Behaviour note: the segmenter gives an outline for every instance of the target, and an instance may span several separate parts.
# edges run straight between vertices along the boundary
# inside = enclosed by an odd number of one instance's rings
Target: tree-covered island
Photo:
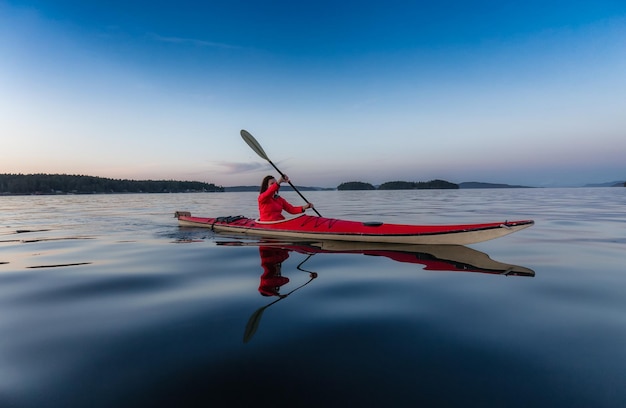
[[[170,193],[193,192],[223,192],[225,188],[209,183],[194,181],[156,180],[137,180],[115,179],[81,175],[51,174],[0,174],[0,194],[7,195],[48,194],[80,194],[125,193]]]
[[[459,185],[443,180],[432,180],[427,182],[416,182],[396,181],[386,182],[382,184],[377,188],[369,183],[355,181],[342,183],[336,189],[340,191],[357,190],[403,190],[426,189],[459,189]]]
[[[376,187],[369,183],[356,181],[352,181],[350,182],[345,182],[341,184],[337,187],[337,190],[342,191],[347,191],[368,190],[374,190],[377,188]]]

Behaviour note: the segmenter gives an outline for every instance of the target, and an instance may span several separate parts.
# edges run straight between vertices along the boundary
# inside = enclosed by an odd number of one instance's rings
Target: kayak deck
[[[360,222],[313,216],[303,214],[293,218],[278,221],[264,222],[242,216],[210,218],[196,217],[185,211],[178,211],[174,214],[181,226],[210,228],[214,231],[268,237],[286,237],[307,240],[330,240],[402,244],[422,244],[463,245],[481,242],[501,237],[531,226],[535,223],[531,220],[510,221],[474,224],[452,225],[408,225],[377,222]]]

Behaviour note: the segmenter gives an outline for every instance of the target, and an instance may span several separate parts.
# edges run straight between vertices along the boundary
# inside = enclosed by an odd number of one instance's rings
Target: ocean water
[[[0,407],[311,406],[390,406],[626,407],[626,188],[552,189],[457,190],[370,192],[305,192],[323,216],[356,220],[424,224],[444,224],[533,219],[536,225],[506,237],[460,248],[316,247],[214,234],[211,230],[179,227],[173,213],[183,209],[202,216],[256,215],[256,193],[155,194],[0,197]],[[300,203],[296,193],[284,193],[291,202]]]

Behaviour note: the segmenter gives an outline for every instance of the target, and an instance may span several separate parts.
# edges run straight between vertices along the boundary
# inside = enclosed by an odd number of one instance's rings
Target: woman
[[[259,221],[273,221],[285,219],[281,212],[284,210],[291,214],[297,214],[305,212],[306,209],[314,207],[312,203],[308,203],[303,206],[294,206],[278,195],[278,191],[281,183],[290,181],[286,174],[284,175],[277,181],[273,176],[269,175],[263,179],[260,190],[258,201],[260,217]]]

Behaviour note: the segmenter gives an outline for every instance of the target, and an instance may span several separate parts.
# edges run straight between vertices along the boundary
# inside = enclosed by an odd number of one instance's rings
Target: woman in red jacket
[[[313,203],[308,203],[303,206],[293,206],[278,194],[281,183],[290,181],[286,174],[284,175],[277,181],[273,176],[269,175],[263,179],[260,190],[258,201],[260,217],[259,221],[272,221],[281,220],[285,218],[282,214],[283,209],[284,210],[291,214],[297,214],[305,212],[309,208],[313,208]]]

